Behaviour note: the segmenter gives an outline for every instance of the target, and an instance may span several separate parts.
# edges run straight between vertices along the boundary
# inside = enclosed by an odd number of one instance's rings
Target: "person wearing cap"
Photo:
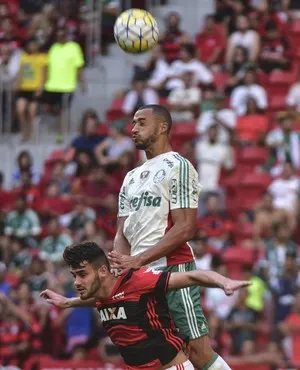
[[[128,137],[125,132],[125,121],[119,120],[121,121],[115,121],[110,124],[109,132],[109,136],[95,148],[95,155],[99,165],[106,167],[115,168],[118,164],[122,156],[127,153],[132,153],[134,149],[134,146],[131,138]]]
[[[26,43],[25,50],[21,56],[20,63],[20,69],[16,83],[16,89],[18,89],[16,106],[17,110],[17,114],[20,126],[21,134],[21,141],[27,141],[33,138],[33,125],[37,114],[38,104],[36,97],[38,92],[41,88],[45,77],[45,68],[47,64],[47,54],[39,52],[39,45],[36,39],[33,37],[27,40]]]

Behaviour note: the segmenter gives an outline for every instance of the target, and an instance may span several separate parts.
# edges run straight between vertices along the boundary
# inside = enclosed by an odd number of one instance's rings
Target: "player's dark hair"
[[[194,44],[190,43],[186,43],[181,46],[181,49],[185,50],[190,56],[192,58],[194,58],[196,54],[195,48]]]
[[[102,248],[99,247],[97,243],[90,241],[87,241],[71,245],[65,248],[63,255],[63,258],[67,265],[73,268],[77,268],[82,267],[81,263],[85,261],[93,265],[98,268],[105,264],[109,268],[109,262]]]
[[[167,133],[169,133],[172,127],[172,119],[170,114],[168,110],[164,107],[160,105],[156,104],[148,104],[150,105],[145,105],[139,108],[138,111],[146,109],[152,109],[152,111],[156,118],[159,122],[166,122],[168,126],[168,130]]]

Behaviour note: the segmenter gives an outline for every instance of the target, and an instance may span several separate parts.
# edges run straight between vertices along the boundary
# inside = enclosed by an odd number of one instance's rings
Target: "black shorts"
[[[35,95],[35,91],[18,91],[16,98],[16,99],[20,99],[21,98],[26,100],[30,102],[33,102],[37,100],[36,96]]]
[[[73,94],[74,93],[70,93],[54,92],[44,91],[39,99],[41,103],[46,104],[53,106],[57,106],[61,108],[61,107],[70,106],[72,100]]]

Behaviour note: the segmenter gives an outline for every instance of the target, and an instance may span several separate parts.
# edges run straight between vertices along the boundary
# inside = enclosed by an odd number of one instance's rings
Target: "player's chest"
[[[146,205],[151,203],[157,203],[167,197],[168,197],[168,170],[161,168],[163,169],[144,169],[134,173],[134,176],[129,180],[127,194],[128,194],[128,198],[132,206],[136,208],[139,203]]]
[[[98,310],[102,323],[110,326],[122,324],[122,322],[125,324],[132,324],[137,323],[143,320],[144,314],[143,309],[141,305],[138,301],[130,301],[122,299],[125,293],[121,292],[118,294],[116,294],[116,298],[114,302],[113,300],[109,303],[98,307]]]

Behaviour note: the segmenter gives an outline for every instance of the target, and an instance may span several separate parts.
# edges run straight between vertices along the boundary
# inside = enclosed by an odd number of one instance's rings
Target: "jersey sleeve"
[[[137,285],[137,289],[142,291],[143,294],[152,292],[158,295],[163,295],[167,292],[168,288],[168,284],[170,276],[170,272],[158,271],[154,270],[150,268],[141,268],[135,272],[135,281]]]
[[[129,215],[130,205],[129,206],[128,191],[128,173],[125,177],[119,193],[118,212],[118,217],[125,217]]]
[[[171,210],[183,208],[198,208],[198,201],[201,188],[199,181],[197,172],[190,162],[185,159],[180,157],[177,165],[173,167],[170,173],[169,182],[170,208]]]

